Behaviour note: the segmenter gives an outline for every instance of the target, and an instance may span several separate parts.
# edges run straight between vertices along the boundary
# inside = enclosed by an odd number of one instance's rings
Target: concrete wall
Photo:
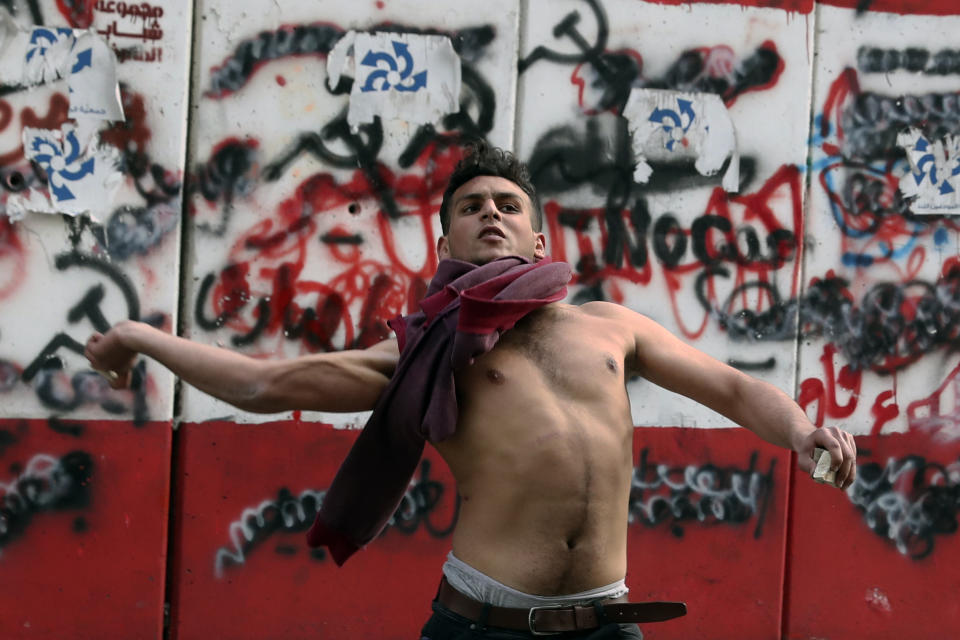
[[[456,488],[443,462],[430,451],[384,536],[338,570],[325,554],[305,547],[304,532],[365,415],[249,415],[183,386],[154,361],[139,362],[133,391],[112,391],[77,352],[89,334],[125,318],[141,319],[188,338],[261,357],[279,357],[371,345],[388,335],[385,319],[414,308],[435,268],[439,199],[464,139],[480,135],[527,160],[544,204],[549,252],[576,266],[570,301],[611,300],[647,314],[695,346],[794,395],[817,425],[844,425],[858,436],[858,482],[844,495],[794,474],[790,456],[685,399],[638,380],[629,384],[636,432],[627,583],[635,599],[686,600],[687,618],[644,628],[647,638],[950,638],[960,619],[955,600],[960,469],[958,224],[950,214],[960,116],[960,11],[948,0],[775,0],[694,2],[623,0],[495,0],[461,3],[379,1],[134,3],[7,1],[0,53],[0,523],[0,638],[275,638],[414,638],[427,616],[457,511]],[[71,178],[69,150],[47,172],[24,144],[24,128],[59,129],[81,100],[65,79],[24,80],[25,39],[37,25],[94,30],[117,54],[116,83],[125,119],[94,124],[103,148],[115,155],[119,185],[96,200],[93,220],[52,213],[14,214],[17,198],[44,198]],[[349,32],[443,36],[453,47],[430,62],[388,47],[376,65],[343,65],[336,45]],[[723,188],[732,159],[711,176],[698,169],[698,128],[709,108],[702,95],[715,95],[712,128],[732,122],[740,168],[732,192]],[[622,117],[633,88],[669,91],[657,114]],[[896,136],[915,126],[934,149],[910,164]],[[948,213],[916,214],[897,187],[912,178],[922,196]],[[674,142],[633,151],[641,119]],[[404,116],[356,123],[363,101]],[[393,70],[363,83],[334,77],[343,67],[348,75]],[[652,173],[645,182],[634,177],[637,155],[647,156]],[[460,86],[452,107],[440,105],[458,68]]]

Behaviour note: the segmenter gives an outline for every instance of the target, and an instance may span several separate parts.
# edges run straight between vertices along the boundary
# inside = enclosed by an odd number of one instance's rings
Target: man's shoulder
[[[603,301],[591,301],[575,307],[579,312],[593,316],[617,320],[625,319],[628,315],[633,315],[636,313],[625,307],[619,304]]]

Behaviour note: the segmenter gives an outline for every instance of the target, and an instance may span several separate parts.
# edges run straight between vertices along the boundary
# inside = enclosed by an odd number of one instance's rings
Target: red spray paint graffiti
[[[374,189],[365,170],[356,170],[348,182],[339,183],[329,174],[315,174],[302,182],[291,197],[279,204],[273,217],[259,222],[236,238],[226,260],[227,265],[201,294],[197,305],[206,316],[208,307],[220,323],[235,333],[234,344],[249,344],[264,335],[302,340],[304,348],[311,351],[371,345],[390,335],[385,322],[395,315],[413,310],[436,266],[435,221],[443,188],[462,152],[456,147],[427,146],[409,174],[397,175],[382,165],[377,167],[379,178],[396,200],[406,219],[416,219],[427,254],[418,265],[411,265],[402,257],[394,235],[397,223],[378,209],[371,215],[373,228],[359,229],[352,223],[328,223],[326,215],[376,207]],[[305,265],[319,234],[320,243],[330,248],[326,256],[342,269],[336,277],[324,281],[311,274]],[[360,247],[368,238],[377,238],[387,262],[366,259]],[[314,301],[312,306],[303,306],[305,299]],[[332,341],[339,330],[336,348]]]

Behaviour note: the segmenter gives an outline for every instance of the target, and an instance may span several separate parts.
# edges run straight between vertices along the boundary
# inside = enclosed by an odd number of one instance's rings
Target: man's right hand
[[[129,387],[132,367],[138,353],[124,346],[121,338],[125,322],[117,325],[105,334],[96,332],[91,335],[86,344],[84,354],[93,368],[108,378],[111,388],[118,389]]]

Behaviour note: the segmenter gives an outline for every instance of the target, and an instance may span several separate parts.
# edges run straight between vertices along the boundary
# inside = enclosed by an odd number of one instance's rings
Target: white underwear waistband
[[[625,595],[629,590],[622,579],[612,584],[573,594],[553,596],[541,596],[525,593],[508,586],[490,577],[455,557],[451,550],[443,567],[443,573],[450,585],[462,593],[478,601],[501,607],[526,608],[563,604],[587,603],[598,599],[615,598]]]

